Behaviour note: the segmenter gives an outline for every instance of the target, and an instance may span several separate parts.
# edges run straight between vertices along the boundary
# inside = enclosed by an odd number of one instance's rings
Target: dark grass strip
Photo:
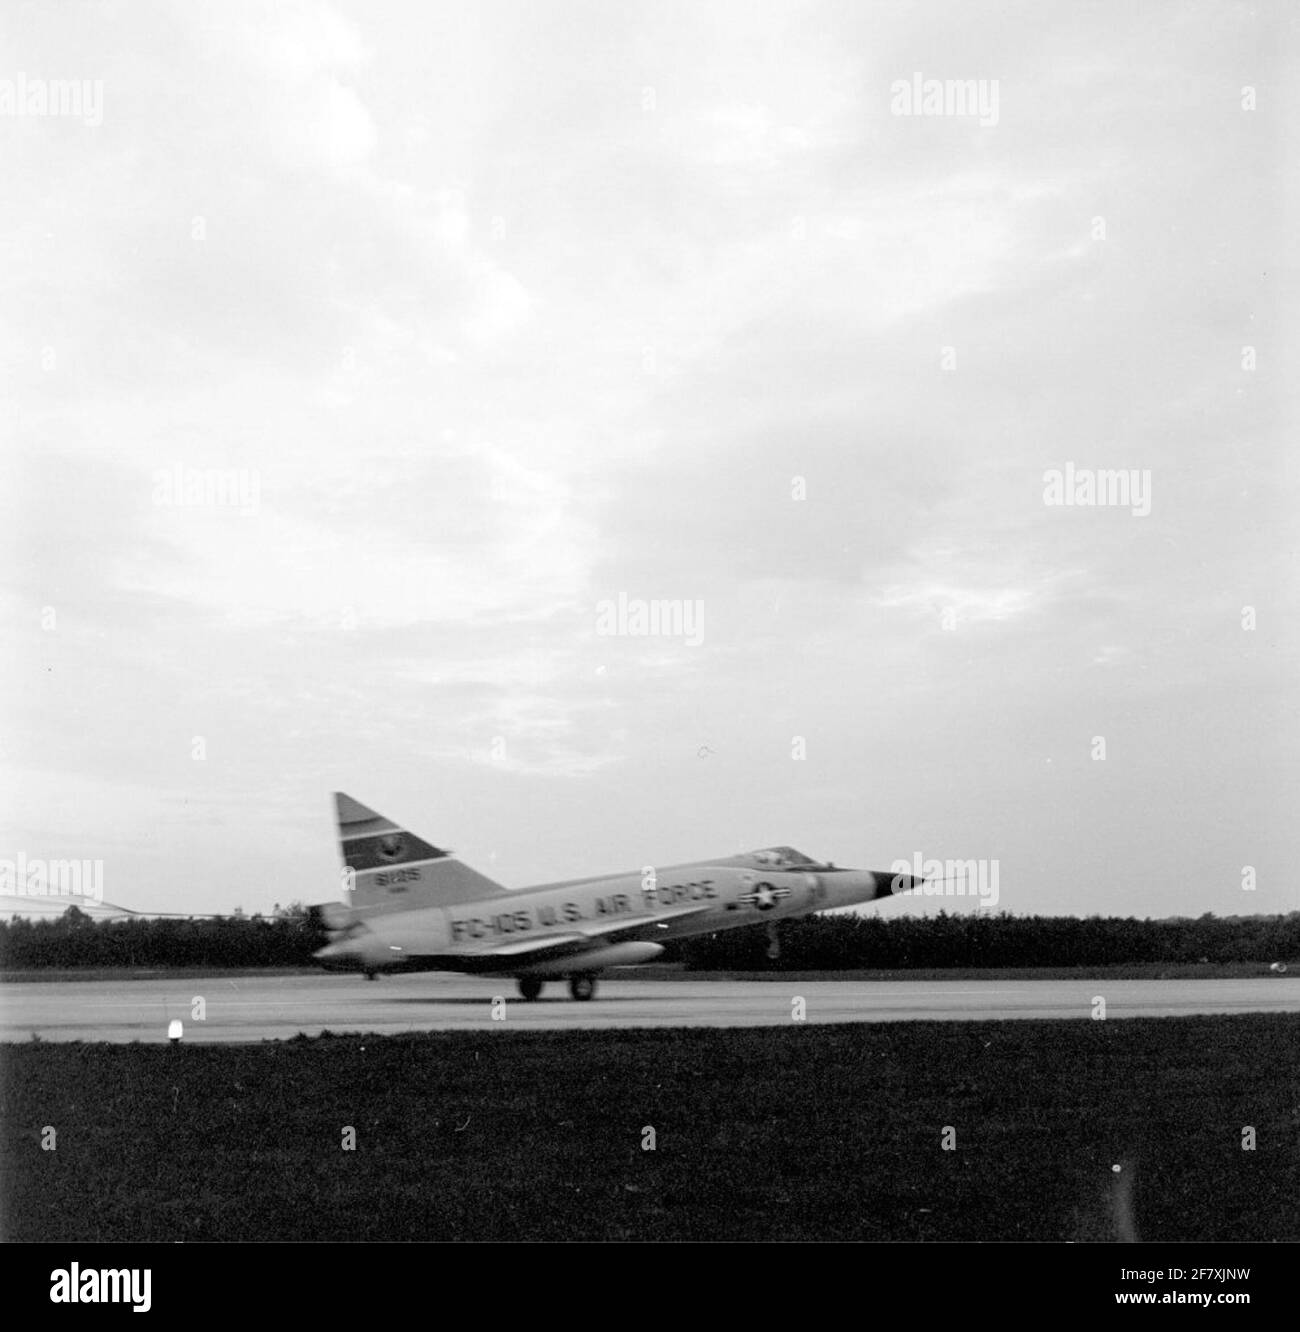
[[[626,1239],[1095,1240],[1300,1240],[1300,1015],[1157,1019],[875,1024],[773,1028],[351,1036],[238,1046],[27,1044],[3,1047],[3,1237],[12,1240],[453,1240]],[[41,1150],[43,1127],[57,1129],[57,1149]],[[341,1150],[345,1126],[356,1129],[356,1151]],[[1255,1130],[1255,1150],[1242,1150],[1244,1128]],[[955,1151],[941,1149],[946,1126],[955,1132]],[[656,1150],[641,1150],[651,1127]]]

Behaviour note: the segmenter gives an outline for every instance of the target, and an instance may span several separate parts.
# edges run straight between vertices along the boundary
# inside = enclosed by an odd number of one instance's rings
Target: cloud
[[[1295,783],[1260,768],[1254,708],[1286,705],[1289,477],[1280,425],[1294,412],[1279,323],[1276,113],[1243,114],[1235,99],[1265,29],[1243,10],[1196,7],[1178,22],[1117,6],[1106,15],[951,4],[927,15],[833,4],[581,5],[574,18],[509,0],[491,10],[409,4],[366,10],[311,3],[88,9],[70,26],[52,9],[24,8],[9,30],[12,68],[105,81],[103,125],[0,123],[7,186],[0,199],[0,426],[18,442],[7,459],[4,611],[12,655],[10,783],[36,782],[20,821],[46,830],[74,823],[154,849],[123,870],[168,893],[186,836],[158,831],[169,800],[211,836],[207,892],[225,894],[220,823],[244,820],[246,846],[284,882],[304,873],[328,782],[418,792],[495,846],[510,807],[521,881],[571,868],[576,792],[594,869],[659,828],[684,844],[804,842],[849,861],[910,829],[1016,861],[1058,910],[1120,857],[1147,884],[1201,882],[1211,858],[1293,861],[1281,807]],[[1066,463],[1152,470],[1152,516],[1045,509],[1041,475]],[[890,116],[889,85],[914,72],[1000,80],[999,124]],[[598,638],[595,603],[616,596],[703,600],[704,643]],[[153,502],[156,471],[240,469],[258,480],[257,510]],[[1178,710],[1205,717],[1218,775],[1191,800],[1149,801],[1152,772],[1205,770]],[[1115,738],[1105,774],[1076,762],[1078,734]],[[1148,809],[1141,828],[1105,824],[1138,790]],[[329,828],[315,868],[333,882]],[[1260,609],[1254,637],[1239,627],[1244,604]]]

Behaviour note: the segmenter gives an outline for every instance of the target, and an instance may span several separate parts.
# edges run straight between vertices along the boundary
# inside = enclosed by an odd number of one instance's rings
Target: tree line
[[[0,923],[0,970],[22,970],[39,968],[204,966],[249,968],[313,966],[312,954],[327,943],[327,935],[317,909],[294,905],[270,917],[247,917],[92,920],[74,906],[57,919],[19,919]]]
[[[784,970],[1067,967],[1141,963],[1270,962],[1300,958],[1300,912],[1277,915],[1149,919],[1109,917],[1025,916],[976,912],[942,913],[932,916],[811,916],[780,923],[780,959],[769,960],[767,932],[763,925],[686,939],[674,945],[674,955],[691,970]]]
[[[1151,919],[1107,917],[1049,917],[971,912],[920,917],[812,916],[780,923],[780,958],[769,960],[767,930],[761,925],[670,942],[663,961],[679,961],[692,970],[797,970],[1056,967],[1138,963],[1269,962],[1300,960],[1300,914]],[[318,909],[295,904],[271,917],[93,920],[74,908],[55,920],[0,922],[0,969],[197,966],[254,968],[311,966],[313,953],[328,941]]]

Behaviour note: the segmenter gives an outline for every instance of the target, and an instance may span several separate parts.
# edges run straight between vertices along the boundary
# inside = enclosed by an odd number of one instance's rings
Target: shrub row
[[[814,916],[781,923],[779,962],[767,959],[767,932],[761,925],[678,941],[673,955],[692,969],[785,970],[879,968],[883,969],[1062,966],[1144,963],[1263,962],[1300,957],[1300,911],[1285,915],[1148,919],[1105,917],[1050,917],[968,912],[924,917]]]
[[[664,960],[682,960],[689,969],[796,970],[1076,966],[1137,963],[1264,962],[1300,959],[1300,914],[1157,919],[1025,916],[971,912],[924,917],[816,916],[782,922],[780,960],[767,959],[768,938],[762,925],[681,940],[671,944]],[[296,906],[274,917],[93,921],[74,909],[55,920],[0,922],[0,968],[12,970],[40,968],[205,966],[280,967],[308,965],[327,937],[316,910]]]

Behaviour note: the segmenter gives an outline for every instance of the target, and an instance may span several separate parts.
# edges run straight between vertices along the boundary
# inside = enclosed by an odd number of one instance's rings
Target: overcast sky
[[[142,909],[212,911],[338,897],[331,790],[344,789],[512,886],[787,843],[842,864],[881,868],[912,857],[997,860],[1001,907],[1018,912],[1160,915],[1292,910],[1299,907],[1296,344],[1285,245],[1295,231],[1295,10],[1233,3],[1043,5],[666,3],[12,4],[0,23],[0,484],[5,550],[1,856],[101,858],[107,899]],[[1086,506],[1045,503],[1047,473],[1131,470],[1143,502]],[[683,602],[696,633],[605,633],[618,600]],[[39,114],[39,80],[89,80],[82,115]],[[908,106],[925,80],[976,80],[985,112],[950,101]],[[239,475],[245,496],[184,492],[212,468]]]

